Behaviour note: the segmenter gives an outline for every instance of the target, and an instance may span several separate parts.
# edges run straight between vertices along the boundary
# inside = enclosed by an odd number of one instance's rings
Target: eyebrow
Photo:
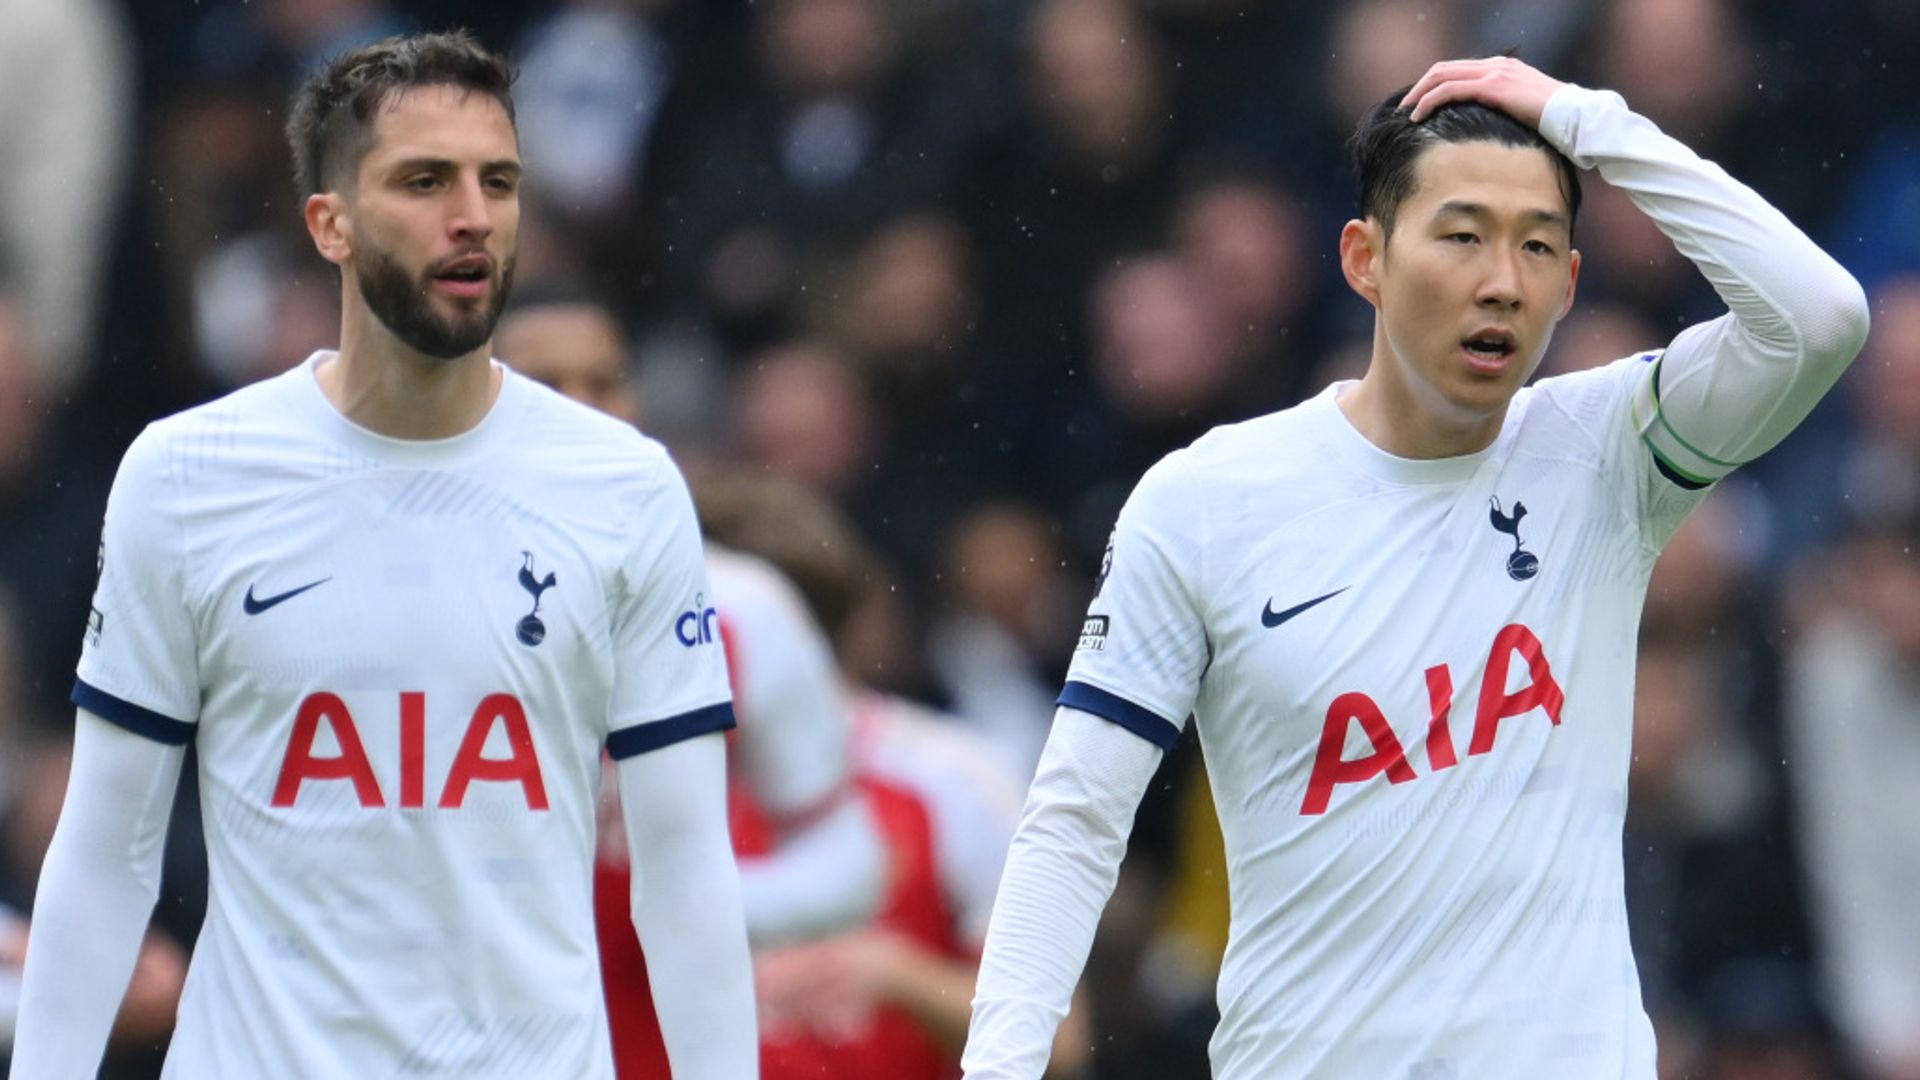
[[[400,160],[389,167],[389,174],[396,174],[421,169],[425,169],[438,172],[457,167],[457,163],[450,159],[427,157],[418,157]],[[479,170],[483,173],[501,173],[517,177],[524,171],[520,163],[511,159],[499,159],[482,163]]]
[[[1480,218],[1488,218],[1493,216],[1489,208],[1482,204],[1460,200],[1450,200],[1441,204],[1434,213],[1435,218],[1452,214]],[[1528,222],[1570,229],[1570,220],[1567,214],[1557,211],[1538,209],[1524,211],[1522,215]]]

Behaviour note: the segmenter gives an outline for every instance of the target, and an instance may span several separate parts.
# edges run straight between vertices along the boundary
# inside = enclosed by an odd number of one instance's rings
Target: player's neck
[[[1505,407],[1490,416],[1469,415],[1441,400],[1424,400],[1419,391],[1383,374],[1377,360],[1359,384],[1337,398],[1338,407],[1358,432],[1378,449],[1397,457],[1416,460],[1434,460],[1473,454],[1490,446],[1498,435],[1505,417]]]
[[[498,395],[503,376],[489,360],[490,342],[452,360],[426,356],[403,343],[366,311],[356,320],[351,313],[343,320],[341,347],[336,358],[321,364],[315,373],[321,388],[334,407],[355,424],[381,435],[399,439],[426,440],[449,438],[473,429],[486,415]]]

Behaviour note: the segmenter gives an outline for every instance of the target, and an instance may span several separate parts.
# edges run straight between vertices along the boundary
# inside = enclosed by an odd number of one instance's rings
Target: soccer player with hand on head
[[[1561,83],[1514,58],[1443,62],[1368,113],[1353,139],[1362,211],[1340,234],[1341,269],[1377,313],[1368,370],[1292,409],[1217,429],[1149,470],[1122,511],[995,904],[963,1066],[970,1079],[1036,1077],[1084,961],[1144,787],[1191,714],[1204,749],[1225,839],[1233,917],[1210,1056],[1222,1080],[1302,1076],[1431,1077],[1654,1076],[1655,1048],[1626,935],[1622,847],[1637,625],[1650,570],[1662,546],[1715,480],[1778,443],[1832,385],[1863,344],[1869,315],[1859,285],[1774,207],[1604,92]],[[1624,190],[1708,279],[1730,310],[1651,351],[1525,388],[1575,295],[1580,168]]]
[[[514,273],[521,174],[507,65],[463,33],[389,39],[341,56],[298,90],[289,125],[310,236],[342,276],[342,342],[281,375],[150,426],[126,453],[107,507],[100,578],[79,671],[72,781],[36,897],[13,1066],[16,1078],[69,1077],[94,1072],[156,896],[160,854],[186,743],[196,746],[210,870],[210,911],[194,952],[165,1071],[168,1076],[612,1076],[590,891],[601,747],[617,759],[633,878],[631,913],[662,993],[660,1019],[676,1077],[734,1080],[756,1074],[751,970],[726,819],[723,732],[733,724],[721,646],[674,633],[710,592],[687,487],[662,448],[627,425],[563,398],[490,359],[490,340]]]

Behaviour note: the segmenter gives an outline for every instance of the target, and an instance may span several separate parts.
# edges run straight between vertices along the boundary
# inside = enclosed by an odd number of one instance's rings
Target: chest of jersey
[[[536,507],[495,497],[477,480],[456,475],[395,472],[350,483],[305,485],[232,514],[197,613],[206,704],[199,739],[220,744],[249,765],[246,784],[274,807],[296,807],[318,798],[376,807],[460,809],[499,802],[502,808],[547,809],[549,774],[561,760],[587,756],[601,731],[612,667],[607,598],[612,570],[569,521],[542,515]]]
[[[1215,771],[1238,777],[1244,796],[1265,809],[1314,816],[1365,784],[1401,786],[1524,742],[1516,760],[1537,763],[1542,745],[1568,720],[1569,702],[1612,700],[1617,689],[1587,684],[1618,665],[1630,681],[1634,590],[1603,586],[1632,583],[1643,568],[1632,557],[1632,532],[1603,490],[1522,466],[1486,469],[1464,484],[1368,488],[1246,537],[1211,597],[1214,654],[1195,707],[1211,760],[1233,763]]]

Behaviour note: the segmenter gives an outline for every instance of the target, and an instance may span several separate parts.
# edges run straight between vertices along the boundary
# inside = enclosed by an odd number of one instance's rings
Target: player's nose
[[[456,238],[483,239],[493,231],[493,209],[479,177],[468,175],[455,184],[449,208],[448,229]]]
[[[1512,255],[1496,252],[1490,252],[1483,266],[1483,272],[1476,294],[1476,300],[1481,306],[1510,310],[1518,309],[1522,300],[1518,262]]]

